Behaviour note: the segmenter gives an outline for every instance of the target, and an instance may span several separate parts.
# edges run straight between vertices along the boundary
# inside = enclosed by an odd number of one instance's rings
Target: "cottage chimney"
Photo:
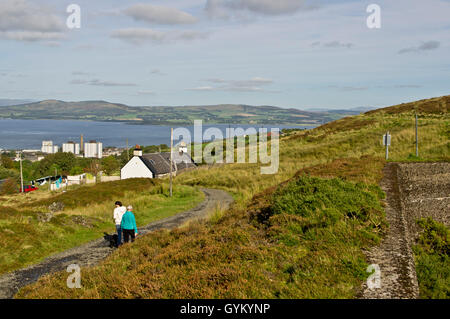
[[[138,145],[136,145],[134,151],[134,156],[139,156],[140,158],[143,154],[143,152],[140,146]]]
[[[188,152],[187,146],[185,142],[183,141],[179,144],[179,148],[178,150],[180,155],[182,155]]]

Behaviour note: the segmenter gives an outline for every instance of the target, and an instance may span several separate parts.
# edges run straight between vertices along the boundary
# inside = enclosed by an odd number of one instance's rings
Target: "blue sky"
[[[237,103],[300,108],[345,108],[365,106],[385,106],[425,98],[450,94],[450,0],[373,0],[369,1],[321,0],[158,0],[154,1],[82,0],[0,0],[0,98],[21,99],[104,100],[132,105],[195,105]],[[73,3],[81,6],[81,29],[69,30],[66,25],[66,7]],[[369,29],[366,24],[368,4],[377,3],[381,9],[381,29]]]

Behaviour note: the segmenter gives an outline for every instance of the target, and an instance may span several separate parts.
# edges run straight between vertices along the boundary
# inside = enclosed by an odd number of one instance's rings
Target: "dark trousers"
[[[128,230],[129,229],[124,229],[122,230],[123,234],[124,242],[127,243],[129,242],[129,238],[131,235],[131,242],[134,242],[135,238],[135,233],[134,229]]]
[[[116,229],[118,237],[118,238],[117,242],[116,247],[120,246],[122,243],[122,229],[120,225],[116,225]]]

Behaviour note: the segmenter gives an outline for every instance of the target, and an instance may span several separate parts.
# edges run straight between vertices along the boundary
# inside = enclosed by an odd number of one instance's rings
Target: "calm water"
[[[0,149],[40,149],[43,140],[51,140],[57,145],[61,147],[62,143],[69,141],[80,142],[80,134],[84,134],[84,141],[95,140],[102,142],[104,147],[109,146],[125,147],[127,137],[131,146],[136,144],[143,145],[149,145],[170,144],[170,126],[142,125],[129,125],[125,123],[81,121],[59,120],[22,120],[0,119]],[[228,124],[217,124],[213,125],[203,125],[203,132],[210,127],[216,127],[222,130],[224,135]],[[307,128],[303,126],[270,125],[265,127],[269,129],[273,127],[284,128]],[[253,126],[251,125],[230,125],[235,128],[240,127],[245,129]],[[192,139],[194,139],[193,131],[193,127],[186,127],[191,131]],[[254,128],[262,127],[258,125]]]

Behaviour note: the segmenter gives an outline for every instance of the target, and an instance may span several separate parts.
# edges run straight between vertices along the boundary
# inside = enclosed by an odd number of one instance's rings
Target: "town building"
[[[109,147],[107,147],[103,149],[103,157],[114,156],[119,156],[123,153],[122,152],[126,150],[125,148]]]
[[[74,141],[70,141],[68,142],[63,144],[62,147],[62,152],[72,153],[76,155],[79,155],[80,153],[80,144],[78,143],[72,142]]]
[[[87,158],[100,158],[100,160],[103,156],[103,145],[101,142],[91,141],[89,143],[85,143],[84,146],[84,157]]]
[[[134,156],[121,170],[121,179],[140,178],[162,178],[170,175],[170,152],[146,154],[143,154],[142,149],[137,145],[134,151]],[[188,169],[193,169],[197,167],[191,157],[185,152],[183,147],[180,147],[177,152],[173,152],[172,167],[172,173],[174,177],[181,172]]]
[[[58,152],[59,150],[58,146],[57,145],[53,145],[53,141],[44,141],[43,140],[41,149],[42,153],[50,154],[54,154]]]

